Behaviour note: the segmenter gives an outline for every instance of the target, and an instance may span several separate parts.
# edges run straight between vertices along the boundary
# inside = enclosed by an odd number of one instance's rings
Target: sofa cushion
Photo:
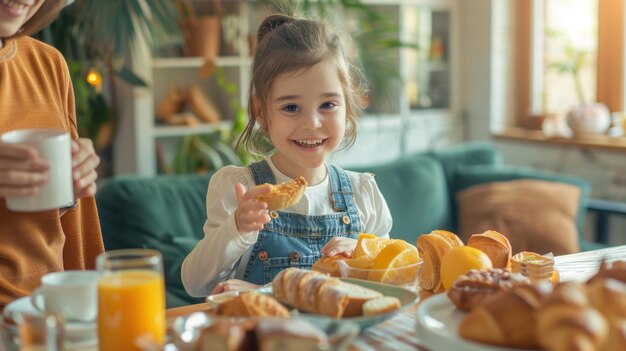
[[[450,206],[447,186],[444,173],[440,163],[429,155],[412,155],[388,164],[370,167],[366,169],[354,169],[361,172],[367,171],[375,174],[377,183],[389,207],[393,220],[393,227],[390,234],[391,237],[405,240],[414,244],[419,234],[429,233],[432,229],[449,229],[452,222],[450,215]]]
[[[453,191],[455,194],[464,189],[474,185],[497,181],[507,181],[521,179],[533,179],[564,183],[576,186],[581,190],[580,199],[577,210],[576,225],[579,237],[579,242],[582,250],[587,250],[598,246],[585,241],[581,239],[584,228],[584,223],[587,210],[587,203],[590,191],[590,186],[589,182],[582,178],[547,172],[525,167],[511,166],[504,166],[495,168],[491,167],[477,166],[467,166],[457,168],[454,179]]]
[[[569,184],[526,179],[511,181],[486,183],[467,188],[457,193],[459,214],[459,235],[465,243],[473,233],[481,233],[487,230],[495,230],[508,237],[514,253],[528,251],[544,254],[550,252],[557,255],[579,252],[578,238],[576,226],[576,217],[581,189]]]
[[[203,235],[203,227],[206,217],[206,193],[210,175],[178,175],[176,176],[139,177],[134,176],[114,178],[98,191],[97,201],[104,242],[106,250],[129,248],[149,248],[159,250],[164,256],[164,269],[167,292],[166,297],[168,308],[201,301],[188,296],[184,289],[180,275],[180,268],[184,259]]]

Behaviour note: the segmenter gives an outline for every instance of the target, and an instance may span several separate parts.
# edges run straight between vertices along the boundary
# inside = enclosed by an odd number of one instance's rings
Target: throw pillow
[[[549,173],[551,172],[537,170],[532,168],[508,165],[496,168],[480,166],[469,166],[461,167],[456,171],[454,185],[452,188],[455,194],[464,189],[476,185],[486,183],[508,181],[523,179],[531,179],[570,184],[579,188],[581,192],[579,204],[577,212],[577,227],[579,235],[579,242],[585,244],[585,242],[580,240],[581,234],[584,230],[584,224],[587,208],[587,202],[590,192],[590,186],[589,182],[582,178],[563,174]]]
[[[543,254],[552,252],[555,256],[579,251],[576,218],[580,194],[580,188],[569,184],[538,180],[523,179],[510,181],[487,183],[470,187],[457,193],[457,201],[459,213],[459,235],[465,243],[472,234],[490,230],[495,230],[506,236],[511,243],[514,254],[521,251],[529,251]]]

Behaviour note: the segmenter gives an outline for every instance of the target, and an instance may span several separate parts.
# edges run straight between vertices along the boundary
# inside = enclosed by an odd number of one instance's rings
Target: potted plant
[[[179,20],[179,25],[183,34],[185,45],[185,51],[187,56],[195,56],[207,58],[209,60],[215,60],[219,53],[221,30],[221,18],[223,11],[221,0],[213,0],[200,2],[189,0],[177,0],[176,3],[178,8]]]
[[[605,134],[610,124],[610,114],[606,105],[598,102],[590,102],[585,98],[582,83],[580,77],[580,73],[589,54],[586,50],[577,48],[568,40],[563,40],[563,60],[551,63],[549,67],[556,70],[561,73],[568,74],[572,76],[579,104],[571,107],[566,115],[566,121],[575,136],[591,134]],[[559,33],[555,32],[549,32],[548,36],[559,37]]]

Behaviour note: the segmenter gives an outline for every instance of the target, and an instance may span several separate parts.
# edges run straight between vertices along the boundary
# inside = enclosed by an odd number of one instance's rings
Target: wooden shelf
[[[510,140],[553,145],[558,146],[574,147],[610,151],[626,152],[626,137],[616,137],[616,138],[600,135],[579,136],[570,138],[554,137],[547,137],[540,131],[536,130],[532,130],[516,127],[512,127],[492,135],[494,139],[501,140]]]
[[[206,59],[202,57],[180,57],[178,58],[155,58],[152,63],[152,67],[157,68],[198,68],[204,65]],[[251,58],[244,58],[236,56],[227,56],[223,57],[219,57],[215,60],[218,67],[238,67],[247,65],[251,63]]]
[[[232,123],[228,121],[224,121],[216,124],[202,124],[191,126],[180,126],[158,125],[154,127],[154,131],[153,135],[158,138],[169,137],[187,136],[190,135],[205,134],[214,131],[218,129],[224,129],[232,127]]]

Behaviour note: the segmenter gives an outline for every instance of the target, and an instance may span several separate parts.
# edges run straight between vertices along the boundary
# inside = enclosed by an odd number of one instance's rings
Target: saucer
[[[66,348],[80,348],[88,346],[93,346],[97,345],[97,322],[80,322],[70,321],[65,323],[66,341]],[[43,314],[32,305],[30,296],[26,296],[13,301],[5,307],[3,314],[6,317],[18,315],[21,313],[25,313],[36,316],[43,316]],[[18,318],[15,319],[19,322]]]

